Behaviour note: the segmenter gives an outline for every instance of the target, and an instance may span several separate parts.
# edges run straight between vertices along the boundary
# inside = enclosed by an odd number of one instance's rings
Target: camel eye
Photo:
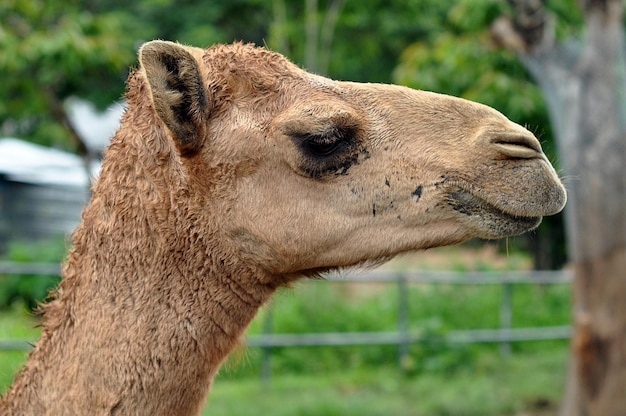
[[[337,155],[349,149],[350,147],[350,140],[342,134],[338,134],[333,134],[299,134],[293,136],[294,141],[302,153],[309,159],[322,159]]]
[[[331,155],[337,151],[341,147],[342,139],[335,137],[329,137],[311,136],[302,141],[302,146],[307,152],[313,156],[320,157],[326,157]]]
[[[346,175],[351,166],[359,161],[360,156],[366,157],[368,153],[363,147],[361,142],[358,138],[356,127],[352,126],[343,126],[328,129],[322,132],[290,133],[291,138],[301,156],[298,161],[298,169],[305,175],[315,179],[321,179],[329,176]]]

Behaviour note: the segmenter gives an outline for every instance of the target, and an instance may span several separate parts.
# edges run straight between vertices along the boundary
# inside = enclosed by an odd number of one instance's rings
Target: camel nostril
[[[500,133],[491,140],[491,144],[501,153],[510,158],[525,158],[527,159],[540,157],[543,153],[539,141],[533,136],[529,135]]]

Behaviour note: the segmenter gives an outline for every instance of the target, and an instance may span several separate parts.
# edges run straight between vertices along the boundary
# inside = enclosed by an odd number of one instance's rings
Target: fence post
[[[407,278],[403,273],[399,273],[397,278],[398,290],[398,330],[400,338],[398,344],[398,358],[400,369],[404,371],[408,370],[409,362],[409,349],[410,345],[409,334],[409,287]]]
[[[500,324],[501,334],[508,339],[500,340],[500,354],[504,357],[509,357],[511,353],[511,343],[509,339],[512,323],[512,306],[513,284],[509,282],[503,282],[502,287],[502,295],[500,311]]]

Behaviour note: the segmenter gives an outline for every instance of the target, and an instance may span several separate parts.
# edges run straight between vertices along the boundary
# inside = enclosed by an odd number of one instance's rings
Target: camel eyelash
[[[295,136],[295,141],[299,149],[305,156],[318,159],[330,157],[334,155],[342,153],[350,147],[350,141],[345,139],[342,135],[328,135],[307,134],[303,135]]]
[[[303,156],[300,168],[306,175],[314,179],[320,179],[330,176],[338,176],[347,174],[349,168],[358,162],[362,154],[367,153],[362,147],[353,129],[335,129],[334,131],[323,134],[313,134],[309,133],[292,135],[292,138],[299,151]]]
[[[335,127],[322,132],[318,132],[292,133],[291,136],[294,142],[305,156],[313,158],[325,158],[340,154],[348,151],[352,148],[357,145],[356,132],[353,127]]]

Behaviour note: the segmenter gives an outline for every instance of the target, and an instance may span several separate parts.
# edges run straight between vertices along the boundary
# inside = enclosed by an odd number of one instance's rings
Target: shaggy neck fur
[[[145,83],[137,74],[129,82],[129,109],[110,147],[90,205],[83,214],[83,221],[73,236],[74,247],[63,271],[63,281],[54,300],[45,307],[43,334],[24,369],[0,405],[0,415],[43,415],[187,415],[200,413],[213,379],[226,356],[234,347],[259,308],[276,289],[263,274],[239,261],[236,250],[223,244],[224,239],[218,235],[209,191],[197,192],[197,187],[218,186],[218,182],[229,181],[228,167],[222,167],[215,183],[194,183],[185,165],[169,142],[149,103]]]

